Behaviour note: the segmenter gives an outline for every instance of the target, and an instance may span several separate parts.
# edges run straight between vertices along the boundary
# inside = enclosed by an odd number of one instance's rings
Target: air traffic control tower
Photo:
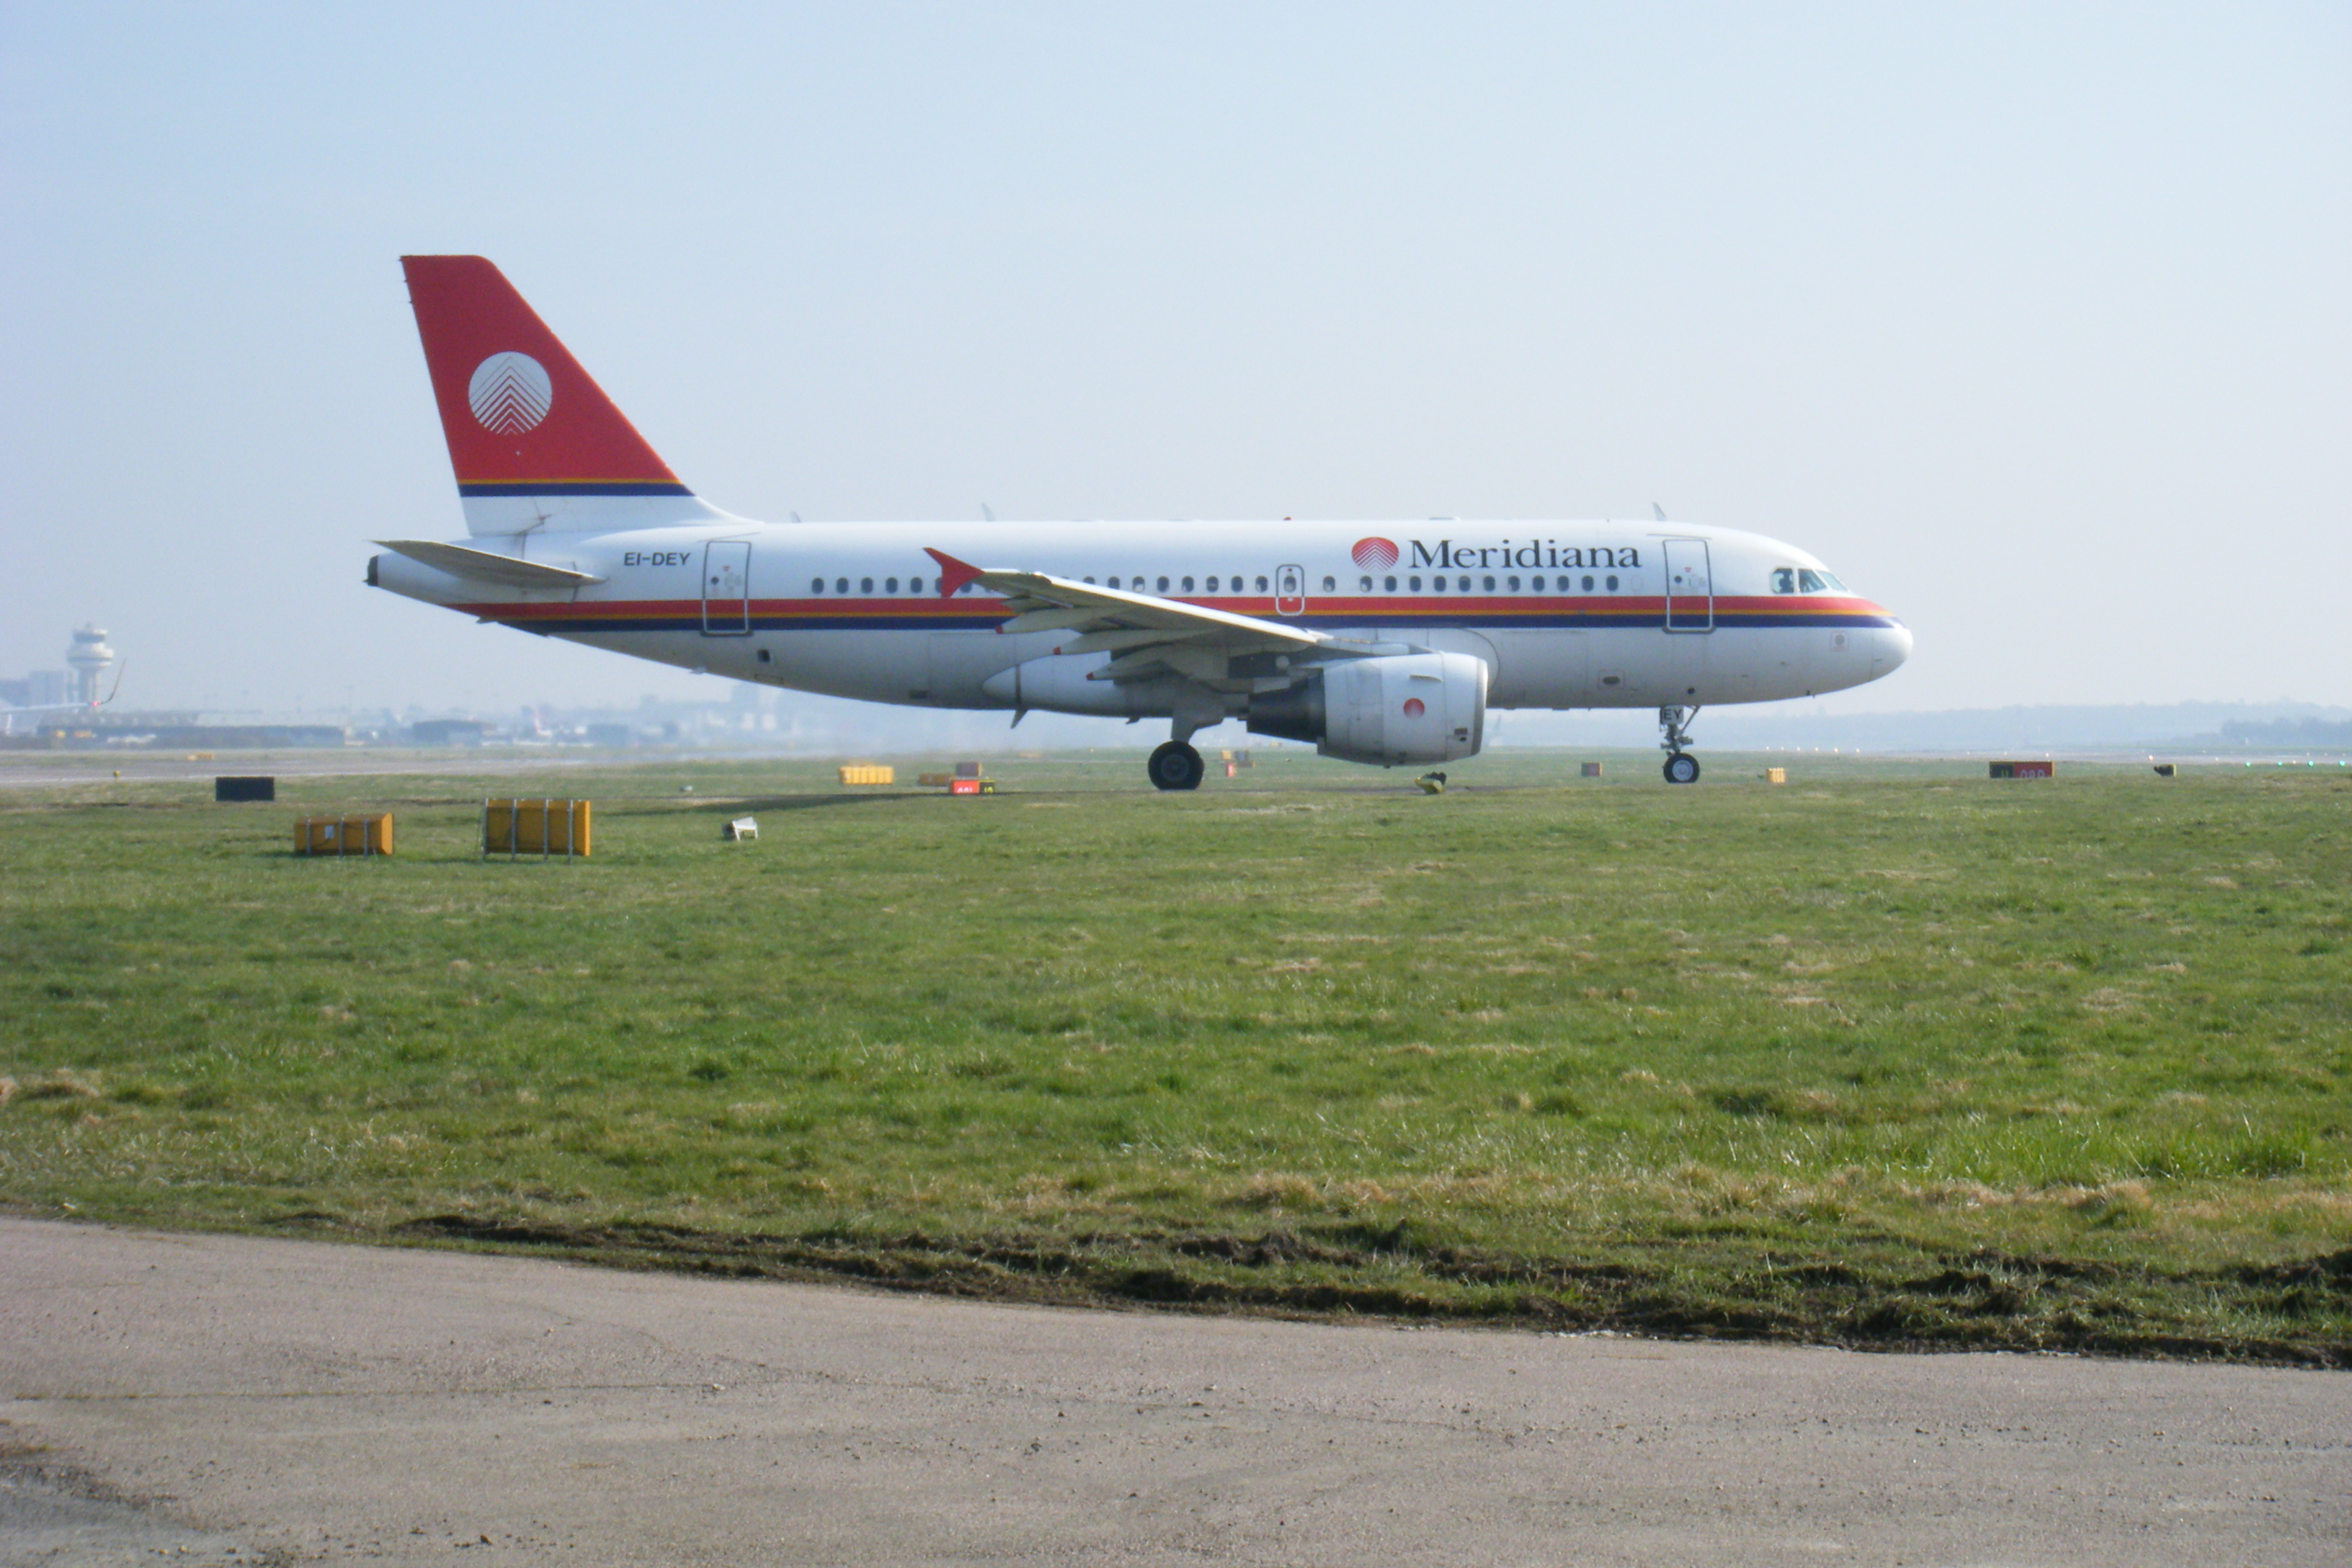
[[[105,671],[116,662],[115,651],[106,643],[107,632],[92,624],[86,624],[71,633],[71,641],[65,658],[73,675],[73,700],[84,704],[98,702],[103,695],[102,680]]]

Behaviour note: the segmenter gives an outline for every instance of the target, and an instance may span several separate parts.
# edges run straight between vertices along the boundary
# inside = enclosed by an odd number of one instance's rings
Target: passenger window
[[[1393,593],[1397,590],[1397,579],[1392,575],[1383,578],[1383,592]]]
[[[1619,587],[1619,578],[1612,574],[1606,577],[1605,584],[1608,591],[1612,593],[1617,591]]]
[[[1328,595],[1336,593],[1336,580],[1332,577],[1327,575],[1322,582],[1322,592]]]
[[[1432,591],[1437,593],[1444,593],[1446,589],[1446,579],[1442,576],[1433,576],[1431,580]]]
[[[1785,567],[1774,569],[1770,574],[1770,591],[1776,595],[1790,595],[1796,592],[1795,576],[1793,570]]]
[[[1531,585],[1534,592],[1541,593],[1545,591],[1546,580],[1543,576],[1538,575],[1531,578]]]
[[[1218,593],[1220,579],[1215,576],[1210,576],[1206,582],[1206,592],[1213,594]]]
[[[1157,588],[1159,592],[1164,593],[1168,591],[1170,584],[1170,580],[1165,576],[1160,576],[1157,581]]]
[[[1373,579],[1369,576],[1364,576],[1360,581],[1360,593],[1370,594],[1373,588]]]
[[[859,591],[863,595],[871,595],[874,588],[873,579],[869,577],[861,579]]]
[[[886,580],[885,587],[887,592],[895,595],[898,590],[898,580],[894,577]]]
[[[1194,591],[1194,578],[1186,574],[1181,580],[1181,591],[1188,593]]]
[[[1408,587],[1410,591],[1417,593],[1421,591],[1423,586],[1422,580],[1418,575],[1408,577]]]
[[[823,578],[813,579],[812,593],[815,595],[822,595],[824,590],[824,586]]]
[[[1268,579],[1262,575],[1255,579],[1255,591],[1261,595],[1268,592]]]
[[[1094,576],[1088,575],[1082,580],[1088,585],[1096,585],[1096,580]]]
[[[913,594],[920,594],[923,590],[923,579],[918,577],[908,579],[908,593]]]
[[[1520,590],[1521,584],[1520,579],[1514,574],[1507,579],[1507,588],[1509,592],[1517,592]]]
[[[1483,591],[1490,593],[1495,592],[1496,582],[1495,577],[1489,575],[1483,578]]]
[[[1589,593],[1595,588],[1595,578],[1588,574],[1581,580],[1582,591]]]
[[[836,593],[846,594],[849,589],[848,580],[845,577],[836,580]]]

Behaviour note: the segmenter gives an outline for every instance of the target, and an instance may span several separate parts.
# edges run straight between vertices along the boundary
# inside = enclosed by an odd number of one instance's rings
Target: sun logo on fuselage
[[[522,353],[509,351],[492,354],[480,363],[473,374],[468,387],[469,407],[478,425],[496,434],[509,436],[524,434],[544,420],[551,405],[552,386],[545,369],[535,360]]]
[[[1383,571],[1394,564],[1399,557],[1399,547],[1389,539],[1374,536],[1359,541],[1351,549],[1352,559],[1360,568],[1369,571]]]

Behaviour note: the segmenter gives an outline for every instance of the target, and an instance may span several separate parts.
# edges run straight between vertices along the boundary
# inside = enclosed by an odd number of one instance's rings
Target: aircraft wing
[[[949,597],[972,583],[1003,595],[1011,616],[998,630],[1005,634],[1066,630],[1074,635],[1055,650],[1066,655],[1107,651],[1117,655],[1112,679],[1177,661],[1154,657],[1156,651],[1200,650],[1226,656],[1303,651],[1321,647],[1331,640],[1320,633],[1287,624],[1026,571],[976,567],[934,549],[926,550],[941,566],[940,595]]]
[[[522,588],[567,589],[604,581],[592,574],[459,545],[434,542],[396,540],[373,542],[387,549],[457,577]]]

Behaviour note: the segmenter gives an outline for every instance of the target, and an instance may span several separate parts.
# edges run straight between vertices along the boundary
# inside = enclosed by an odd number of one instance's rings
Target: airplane
[[[1146,773],[1161,791],[1197,789],[1206,770],[1191,737],[1232,718],[1255,733],[1314,744],[1321,754],[1381,766],[1441,764],[1480,751],[1489,710],[1656,708],[1668,783],[1699,779],[1688,728],[1702,707],[1817,695],[1883,678],[1908,658],[1913,636],[1893,614],[1848,590],[1813,554],[1756,533],[1666,521],[1626,521],[1226,522],[756,522],[718,510],[681,482],[489,260],[473,256],[405,256],[404,268],[468,532],[466,542],[383,539],[364,574],[368,584],[500,625],[697,670],[833,696],[938,709],[1057,712],[1169,721]]]

